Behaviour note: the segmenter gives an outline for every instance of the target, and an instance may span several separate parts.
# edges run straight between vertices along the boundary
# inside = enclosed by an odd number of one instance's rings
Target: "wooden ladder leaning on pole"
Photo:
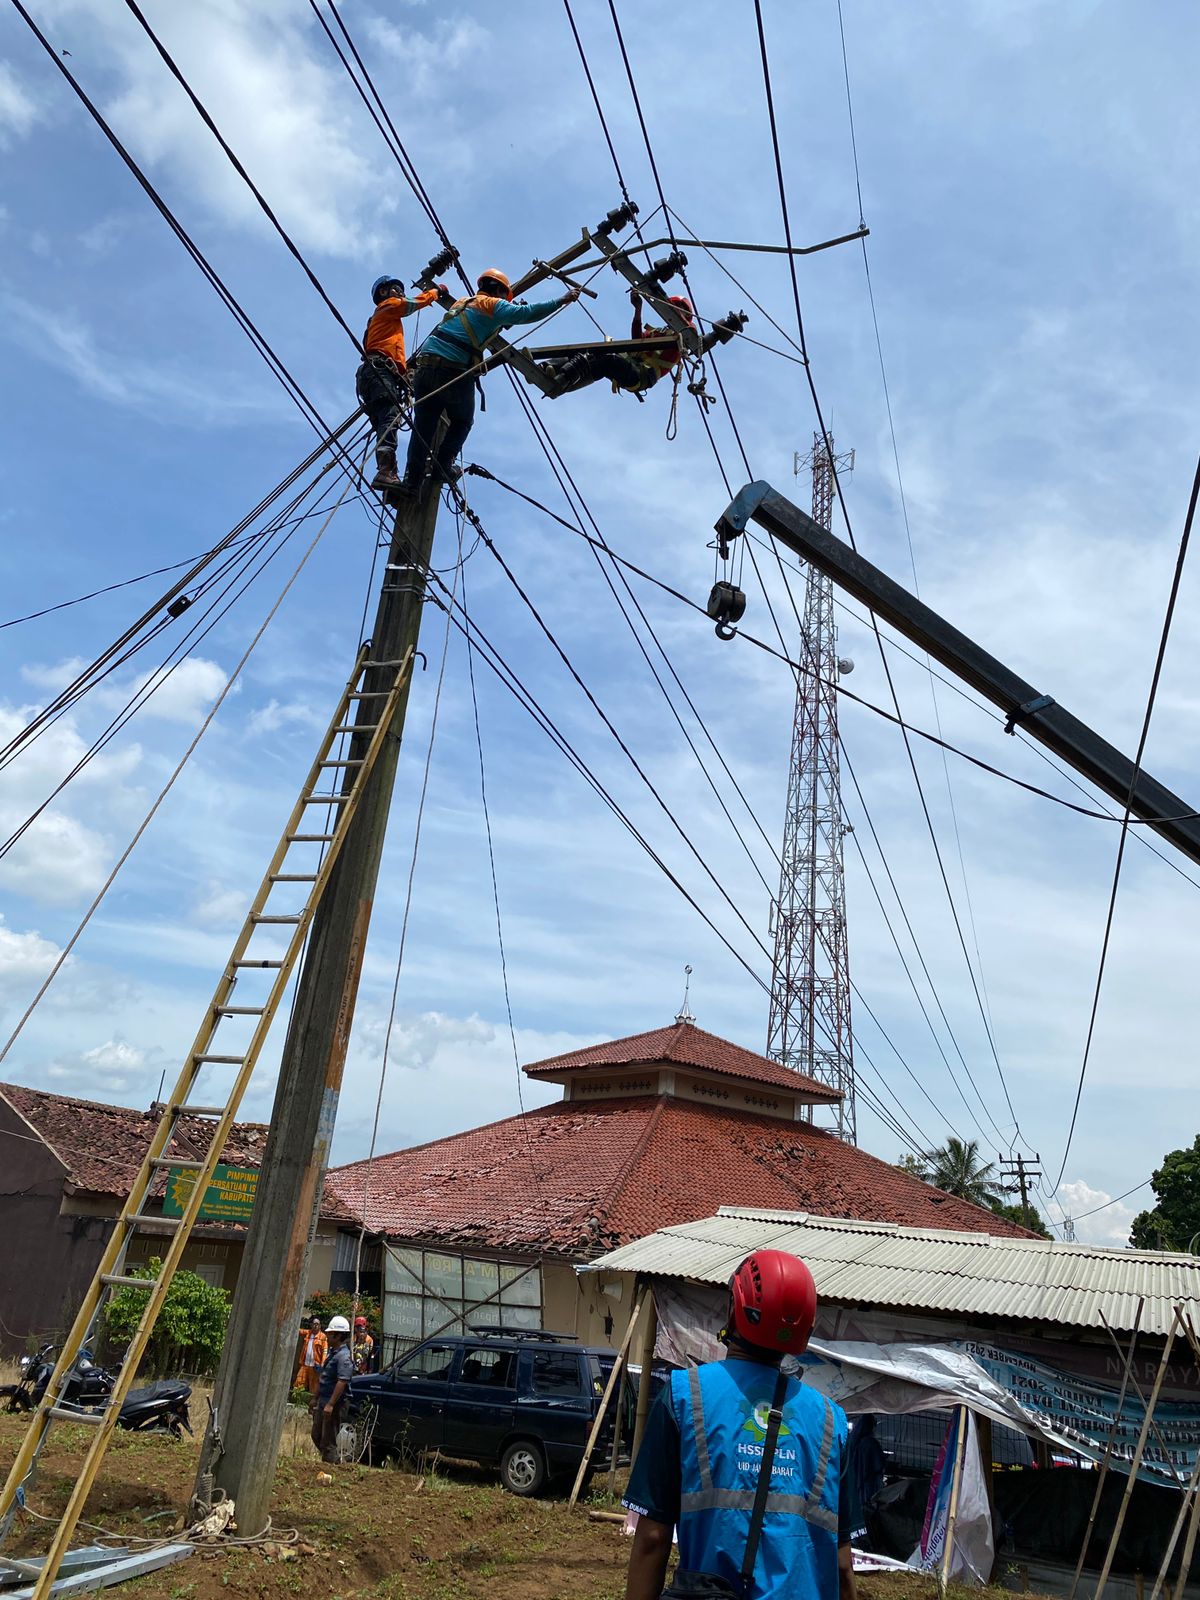
[[[34,1588],[34,1600],[48,1596],[98,1473],[103,1457],[204,1201],[232,1125],[376,759],[385,742],[411,672],[412,651],[398,661],[374,661],[368,645],[362,649],[239,934],[98,1267],[66,1339],[42,1400],[35,1410],[0,1497],[0,1537],[6,1536],[23,1490],[32,1482],[38,1459],[54,1420],[89,1424],[95,1431]],[[127,1288],[147,1289],[147,1301],[111,1395],[98,1407],[75,1406],[64,1399],[65,1386],[79,1355],[98,1328],[108,1294]],[[170,1240],[156,1281],[130,1276],[125,1269],[128,1246],[139,1232]],[[223,1068],[233,1070],[232,1086],[215,1103],[201,1104],[190,1099],[203,1075]],[[255,972],[271,974],[268,992],[251,1004],[234,1004],[236,984]],[[306,885],[306,898],[300,910],[268,910],[269,898],[279,885]],[[146,1210],[171,1170],[181,1214],[177,1217]],[[239,1026],[252,1025],[250,1042],[214,1050],[218,1032]],[[286,950],[251,948],[258,935],[290,929]],[[208,1140],[204,1156],[170,1154],[173,1139],[185,1133],[191,1150]],[[354,723],[349,713],[364,702],[378,702],[378,714]],[[391,671],[390,687],[366,689],[365,674]],[[337,818],[333,825],[306,820],[318,806]],[[0,1566],[20,1571],[25,1565],[0,1556]],[[344,736],[352,736],[347,753],[334,753]]]

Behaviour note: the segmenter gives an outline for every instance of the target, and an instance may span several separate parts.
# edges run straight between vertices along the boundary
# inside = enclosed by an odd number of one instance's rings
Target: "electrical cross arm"
[[[1200,816],[1193,807],[1163,786],[1053,699],[1025,681],[762,480],[745,485],[715,524],[722,556],[751,521],[839,586],[1005,713],[1007,733],[1019,727],[1070,765],[1073,769],[1142,821],[1191,859],[1200,863]]]

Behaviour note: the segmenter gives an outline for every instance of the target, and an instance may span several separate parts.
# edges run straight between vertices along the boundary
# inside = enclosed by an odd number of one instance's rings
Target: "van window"
[[[582,1393],[579,1357],[575,1352],[540,1352],[533,1355],[533,1388],[538,1394],[557,1395],[578,1395]]]
[[[459,1379],[460,1383],[497,1389],[510,1389],[515,1387],[516,1352],[481,1348],[468,1351],[465,1355]]]

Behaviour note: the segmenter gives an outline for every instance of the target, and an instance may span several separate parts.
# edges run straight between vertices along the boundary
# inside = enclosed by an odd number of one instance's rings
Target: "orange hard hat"
[[[476,287],[482,289],[485,282],[499,284],[505,292],[505,297],[511,299],[512,291],[510,279],[501,269],[488,269],[479,275]]]

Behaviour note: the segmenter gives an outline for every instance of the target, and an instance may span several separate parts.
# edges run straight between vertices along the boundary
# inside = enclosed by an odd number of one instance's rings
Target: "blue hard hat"
[[[381,291],[394,284],[403,287],[402,281],[394,275],[385,275],[376,279],[371,290],[373,303],[378,304],[383,295]]]

